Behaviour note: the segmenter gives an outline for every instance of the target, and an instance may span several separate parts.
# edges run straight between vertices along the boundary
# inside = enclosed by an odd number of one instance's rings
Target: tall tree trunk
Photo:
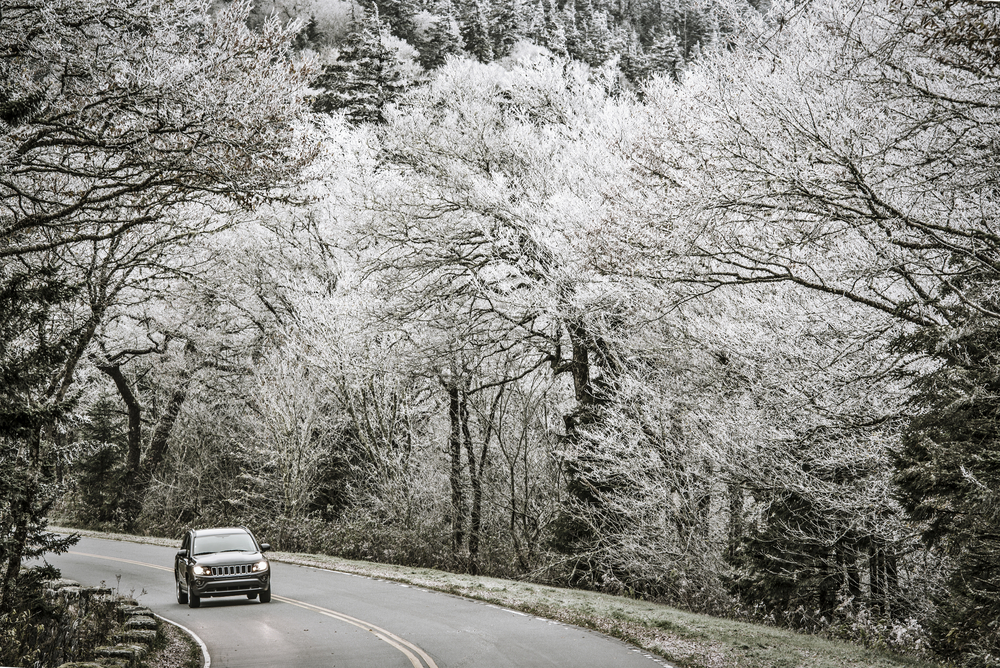
[[[462,439],[461,416],[461,394],[457,385],[448,386],[450,431],[449,440],[450,466],[450,480],[452,493],[451,506],[452,536],[452,549],[454,554],[458,554],[464,542],[464,499],[462,479],[462,464],[461,453]]]
[[[894,607],[893,603],[899,587],[899,580],[897,556],[895,551],[890,548],[885,550],[884,554],[885,572],[885,612],[888,617],[892,618],[894,613]]]
[[[141,455],[141,415],[142,407],[132,390],[119,365],[98,365],[98,369],[108,375],[114,382],[121,398],[126,405],[128,417],[127,446],[127,459],[126,466],[128,473],[129,484],[133,484],[138,478]]]
[[[873,609],[882,611],[885,600],[884,561],[884,552],[882,548],[873,544],[869,549],[870,602]]]
[[[727,555],[731,564],[735,562],[742,539],[744,530],[743,521],[744,492],[742,487],[734,483],[730,483],[728,487],[729,495],[729,510]]]
[[[831,550],[821,552],[819,566],[820,573],[819,596],[819,606],[821,615],[830,620],[836,607],[836,597],[840,584],[840,570],[833,567],[837,564],[837,557]]]
[[[848,548],[841,549],[841,552],[844,556],[844,569],[846,576],[848,588],[848,592],[852,599],[856,602],[860,601],[862,593],[861,584],[861,576],[858,565],[859,557],[856,546],[852,545]]]
[[[190,372],[185,372],[182,379],[182,383],[172,392],[163,414],[160,418],[152,435],[147,455],[140,472],[140,484],[144,487],[148,486],[156,469],[164,459],[167,449],[168,439],[178,418],[181,409],[188,393],[189,386]]]
[[[142,460],[142,407],[118,364],[97,367],[112,378],[127,409],[128,419],[126,475],[125,482],[126,488],[124,496],[126,507],[122,509],[127,522],[132,523],[140,516],[144,497],[156,469],[164,459],[167,449],[168,440],[187,395],[192,372],[189,367],[182,373],[180,385],[171,393],[164,412],[154,429],[146,458]],[[185,352],[194,351],[189,343]]]
[[[15,591],[29,532],[29,523],[32,519],[32,508],[38,492],[37,476],[39,475],[36,466],[20,480],[15,480],[15,485],[22,485],[21,493],[16,495],[9,508],[13,521],[10,527],[10,537],[5,540],[6,568],[0,586],[0,615],[13,609]],[[33,429],[32,441],[40,441],[40,433],[38,429]]]
[[[468,542],[469,556],[469,569],[471,574],[477,575],[479,571],[478,561],[481,531],[482,475],[481,465],[477,467],[477,459],[469,425],[468,394],[463,391],[461,395],[460,416],[463,442],[466,449],[472,496]]]

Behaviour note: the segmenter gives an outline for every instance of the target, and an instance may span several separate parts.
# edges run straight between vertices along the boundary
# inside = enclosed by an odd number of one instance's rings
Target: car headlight
[[[202,576],[211,575],[211,568],[206,566],[196,565],[192,568],[193,574]]]
[[[263,572],[268,570],[269,565],[267,560],[261,560],[253,565],[252,570],[254,572]]]

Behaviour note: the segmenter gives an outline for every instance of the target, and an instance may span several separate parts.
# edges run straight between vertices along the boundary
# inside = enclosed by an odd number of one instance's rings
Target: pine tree
[[[936,370],[917,379],[914,406],[920,413],[907,430],[896,464],[901,502],[913,519],[924,523],[923,542],[955,556],[953,569],[949,576],[949,595],[938,603],[938,613],[931,628],[938,653],[968,665],[990,665],[974,657],[1000,656],[1000,627],[989,622],[1000,618],[1000,416],[1000,326],[970,309],[962,329],[928,328],[899,340],[902,348],[910,352],[922,352],[938,363]],[[975,288],[956,279],[955,288],[966,293],[996,291],[994,281]],[[993,301],[992,310],[1000,305],[995,299],[976,300],[980,304]]]
[[[496,57],[504,57],[510,53],[514,44],[524,37],[523,12],[522,2],[518,0],[494,0],[493,7],[493,13],[490,19],[490,36]]]
[[[128,471],[123,465],[127,448],[125,433],[127,427],[121,418],[121,411],[117,402],[107,397],[102,397],[87,409],[88,420],[81,426],[80,435],[94,452],[80,460],[79,492],[78,497],[81,504],[77,518],[86,523],[106,523],[120,518],[120,510],[127,505],[127,483]]]
[[[412,0],[370,0],[361,3],[366,13],[371,14],[376,13],[389,28],[391,34],[411,44],[418,44],[417,29],[414,20],[416,9]]]
[[[389,29],[380,19],[376,11],[362,15],[353,25],[346,41],[334,62],[325,66],[313,85],[322,91],[314,97],[313,107],[316,111],[328,113],[343,111],[352,124],[384,122],[383,111],[385,105],[395,100],[405,89],[405,82],[400,72],[395,52],[383,43]]]
[[[654,33],[661,36],[664,32],[669,32],[676,36],[682,55],[686,58],[690,57],[695,51],[700,50],[712,42],[717,23],[709,7],[686,0],[668,0],[661,5],[661,20]]]
[[[563,17],[558,8],[556,0],[541,0],[543,7],[543,27],[539,42],[553,53],[559,56],[567,56],[567,40]]]
[[[638,83],[646,79],[649,66],[649,59],[640,42],[638,34],[633,30],[626,34],[623,40],[623,47],[621,51],[618,66],[626,78],[633,83]]]
[[[460,33],[467,52],[483,63],[491,62],[494,58],[494,53],[490,35],[488,17],[493,10],[489,0],[464,0],[459,4],[460,26]]]
[[[464,46],[453,7],[450,0],[443,0],[437,4],[434,13],[436,17],[432,25],[428,30],[420,47],[420,62],[426,70],[432,70],[444,65],[448,56],[462,54]]]
[[[567,48],[569,55],[594,66],[601,65],[609,59],[614,49],[612,34],[609,27],[607,13],[602,10],[595,10],[591,0],[572,0],[566,3],[563,12],[567,33]]]
[[[650,78],[657,75],[667,76],[676,81],[679,80],[680,72],[683,66],[684,58],[681,45],[676,35],[668,30],[661,28],[656,31],[652,43],[646,53],[644,78]]]
[[[0,266],[0,616],[11,610],[17,598],[22,560],[51,551],[59,552],[76,542],[79,537],[61,538],[45,532],[45,517],[52,504],[53,494],[42,468],[41,435],[44,428],[61,418],[71,407],[71,403],[53,404],[46,390],[55,372],[63,363],[77,331],[60,331],[56,310],[74,295],[52,268],[33,268],[25,272],[12,263]]]
[[[524,38],[535,43],[541,43],[545,33],[546,20],[545,19],[544,0],[523,0],[522,5],[521,30]]]
[[[559,13],[561,20],[565,41],[565,47],[567,55],[576,57],[580,50],[580,44],[581,36],[578,27],[576,5],[575,0],[567,0]]]
[[[874,456],[869,448],[856,446],[859,439],[865,437],[852,418],[848,426],[821,425],[789,441],[772,443],[755,454],[756,462],[766,463],[766,469],[750,468],[739,486],[751,492],[762,511],[743,536],[733,545],[727,557],[738,570],[733,589],[748,602],[764,604],[765,612],[797,628],[809,628],[819,616],[831,623],[848,602],[865,605],[870,613],[884,619],[906,612],[899,607],[900,591],[898,556],[910,547],[899,533],[904,519],[889,495],[868,494],[868,490],[880,490],[888,457]],[[872,442],[885,436],[876,423],[867,437]],[[866,515],[874,521],[862,521]]]

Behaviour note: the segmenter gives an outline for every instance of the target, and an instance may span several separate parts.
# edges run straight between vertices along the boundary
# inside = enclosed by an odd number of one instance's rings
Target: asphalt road
[[[83,537],[68,555],[48,556],[48,561],[61,570],[64,577],[89,585],[106,585],[130,595],[162,617],[177,622],[197,634],[207,646],[213,668],[271,668],[275,667],[316,668],[651,668],[665,664],[614,639],[576,627],[561,624],[486,604],[396,583],[325,570],[272,562],[272,601],[265,604],[240,597],[203,599],[201,608],[194,609],[175,603],[172,564],[176,549]]]

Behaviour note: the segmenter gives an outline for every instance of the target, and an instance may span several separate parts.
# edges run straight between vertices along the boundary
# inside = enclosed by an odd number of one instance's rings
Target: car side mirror
[[[188,552],[186,549],[182,549],[177,552],[176,556],[179,558],[186,558],[188,554]]]
[[[266,543],[262,543],[260,544],[261,552],[265,552],[271,549],[271,548],[270,544]]]

